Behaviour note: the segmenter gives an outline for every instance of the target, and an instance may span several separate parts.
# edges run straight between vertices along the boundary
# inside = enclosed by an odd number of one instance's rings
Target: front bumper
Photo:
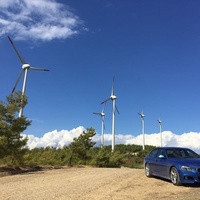
[[[182,171],[178,174],[180,174],[180,181],[183,183],[189,184],[192,183],[190,184],[196,183],[200,183],[200,173],[197,171]]]

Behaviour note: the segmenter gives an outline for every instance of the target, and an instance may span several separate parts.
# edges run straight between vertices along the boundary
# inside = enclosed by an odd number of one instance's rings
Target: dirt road
[[[119,168],[121,169],[99,168],[69,168],[63,169],[45,171],[16,175],[1,177],[0,180],[0,200],[53,200],[51,199],[60,200],[138,200],[142,199],[149,200],[166,199],[195,200],[200,199],[200,187],[177,186],[173,186],[171,182],[153,178],[147,178],[144,174],[144,170],[139,169]]]

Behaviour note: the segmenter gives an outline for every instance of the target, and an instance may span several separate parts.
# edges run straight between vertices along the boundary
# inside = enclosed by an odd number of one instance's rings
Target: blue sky
[[[36,0],[32,2],[25,0],[0,2],[0,67],[1,71],[0,78],[0,99],[4,100],[6,96],[10,94],[20,72],[21,64],[8,40],[7,35],[11,37],[22,57],[30,64],[35,67],[48,68],[50,72],[29,71],[26,94],[29,102],[24,111],[24,115],[32,120],[32,125],[24,132],[41,138],[45,133],[55,130],[71,130],[80,126],[87,128],[92,126],[99,134],[101,130],[101,117],[91,114],[102,110],[101,102],[110,97],[112,80],[115,75],[114,87],[117,98],[117,105],[120,115],[116,115],[116,134],[138,136],[141,132],[141,120],[137,112],[143,111],[145,115],[145,134],[159,133],[158,117],[162,120],[162,130],[171,131],[175,134],[180,135],[191,132],[200,132],[200,86],[200,79],[199,75],[200,69],[200,1],[196,0],[190,1],[170,0],[166,1],[154,0],[83,0],[76,0],[72,1],[64,0]],[[107,134],[111,134],[111,102],[107,102],[105,110],[105,125]],[[22,90],[22,79],[16,89]]]

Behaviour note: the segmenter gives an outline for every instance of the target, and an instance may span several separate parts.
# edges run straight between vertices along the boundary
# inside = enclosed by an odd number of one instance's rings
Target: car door
[[[157,158],[158,148],[157,148],[153,150],[150,154],[148,158],[149,158],[148,162],[150,166],[151,172],[153,174],[157,173],[156,172],[156,162]]]
[[[164,149],[159,149],[157,155],[154,168],[155,168],[155,175],[165,178],[167,178],[169,173],[167,157],[166,156]]]

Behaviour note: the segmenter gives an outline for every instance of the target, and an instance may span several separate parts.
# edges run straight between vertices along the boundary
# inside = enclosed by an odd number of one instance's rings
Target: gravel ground
[[[59,200],[141,200],[139,199],[152,200],[163,199],[167,200],[171,199],[190,200],[200,200],[200,186],[174,186],[171,182],[155,178],[147,178],[144,174],[144,170],[140,169],[121,168],[117,169],[109,168],[87,168],[68,168],[62,169],[32,172],[22,174],[0,177],[0,200],[50,200],[54,199]]]

